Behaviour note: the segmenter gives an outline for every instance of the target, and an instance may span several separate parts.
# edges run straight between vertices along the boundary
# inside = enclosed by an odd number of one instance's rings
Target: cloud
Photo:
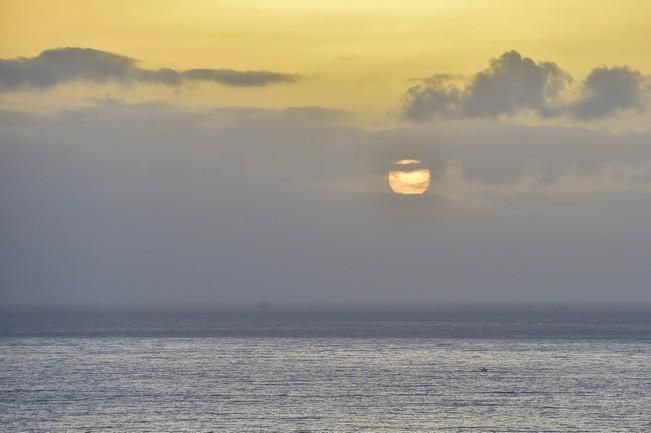
[[[505,114],[513,114],[519,110],[528,109],[541,112],[549,110],[550,103],[566,86],[569,81],[569,75],[552,62],[536,62],[530,58],[522,57],[517,51],[508,51],[498,58],[492,59],[489,68],[474,75],[470,81],[463,86],[459,87],[452,83],[449,75],[437,75],[425,81],[422,85],[410,88],[407,94],[407,100],[403,114],[408,119],[418,121],[429,119],[434,115],[449,115],[469,117],[494,117]]]
[[[433,115],[449,115],[460,112],[463,94],[463,90],[456,87],[451,83],[451,76],[447,74],[438,74],[429,78],[421,85],[409,88],[407,92],[407,101],[403,109],[403,117],[413,121],[418,122],[430,120]]]
[[[73,81],[86,81],[96,83],[116,82],[127,84],[136,82],[175,86],[190,82],[209,82],[229,86],[264,86],[279,83],[289,83],[297,81],[300,77],[296,75],[262,70],[248,71],[240,71],[228,69],[204,69],[176,70],[167,68],[155,69],[146,69],[139,67],[136,60],[122,55],[93,49],[68,47],[46,50],[32,58],[0,59],[0,90],[9,91],[25,89],[45,89],[60,84]]]
[[[452,75],[438,74],[407,90],[402,113],[403,118],[415,122],[426,122],[435,117],[488,118],[513,115],[527,111],[535,113],[541,117],[556,117],[566,115],[581,119],[595,119],[615,114],[623,110],[634,109],[642,112],[645,108],[645,98],[644,75],[627,67],[601,67],[594,69],[582,83],[578,96],[573,100],[567,101],[564,94],[573,81],[571,76],[553,62],[537,62],[514,51],[508,51],[496,59],[492,59],[488,68],[475,74],[467,81],[460,83]]]
[[[645,92],[644,83],[644,76],[639,72],[627,67],[600,67],[593,70],[584,81],[581,94],[578,100],[568,106],[569,112],[577,118],[597,118],[607,116],[619,110],[634,109],[642,112],[645,108],[645,102],[643,98]]]
[[[491,61],[491,65],[488,69],[477,74],[464,92],[463,99],[463,110],[465,114],[472,117],[481,116],[495,116],[501,114],[511,114],[521,109],[530,109],[540,111],[545,110],[550,100],[556,97],[568,82],[568,75],[555,64],[548,62],[537,63],[529,58],[523,57],[515,51],[510,51]]]
[[[205,81],[234,86],[259,86],[282,82],[292,82],[297,80],[299,76],[267,71],[239,71],[227,69],[193,69],[182,72],[182,79],[190,81]]]

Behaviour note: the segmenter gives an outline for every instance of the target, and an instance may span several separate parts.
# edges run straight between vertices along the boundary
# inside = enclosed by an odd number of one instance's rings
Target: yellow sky
[[[303,74],[306,78],[299,84],[273,86],[262,89],[236,89],[205,85],[199,90],[184,91],[174,97],[186,105],[253,105],[257,106],[320,105],[365,113],[382,113],[396,110],[405,89],[416,79],[443,72],[469,74],[486,66],[488,60],[511,48],[535,59],[553,61],[578,77],[600,64],[626,64],[647,73],[651,70],[648,42],[651,38],[651,2],[639,0],[619,1],[574,0],[544,1],[507,0],[447,1],[383,1],[351,0],[322,2],[290,0],[249,1],[243,0],[142,1],[126,0],[95,1],[81,0],[38,1],[34,0],[0,1],[0,58],[31,57],[48,48],[67,46],[91,47],[141,59],[144,67],[262,69]],[[151,93],[157,97],[171,93],[168,89]]]

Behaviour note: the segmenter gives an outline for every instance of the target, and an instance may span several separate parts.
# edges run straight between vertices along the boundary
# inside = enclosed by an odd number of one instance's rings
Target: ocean
[[[651,432],[651,308],[639,306],[538,306],[344,307],[278,307],[263,305],[253,308],[205,309],[4,309],[0,317],[0,432],[499,432]]]

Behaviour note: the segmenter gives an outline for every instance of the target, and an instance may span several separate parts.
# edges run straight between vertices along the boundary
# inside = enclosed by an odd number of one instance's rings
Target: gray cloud
[[[208,81],[233,86],[258,86],[281,82],[293,82],[299,78],[295,75],[283,74],[275,72],[265,71],[239,71],[227,69],[193,69],[182,72],[181,76],[184,80],[193,81]]]
[[[463,94],[463,112],[471,117],[480,116],[493,116],[501,114],[510,114],[522,109],[530,109],[538,111],[545,111],[550,100],[556,97],[565,86],[568,80],[568,75],[555,64],[550,62],[536,62],[529,58],[523,57],[515,51],[510,51],[496,59],[492,60],[489,68],[477,74]]]
[[[239,71],[228,69],[193,69],[182,71],[167,68],[157,69],[146,69],[139,67],[136,60],[125,56],[95,49],[70,47],[46,50],[32,58],[0,59],[0,90],[43,89],[71,81],[87,81],[97,83],[105,83],[111,81],[127,84],[137,82],[176,86],[189,82],[210,82],[228,86],[263,86],[279,83],[292,83],[300,78],[296,75],[262,70],[254,71]]]
[[[406,97],[406,103],[403,109],[403,117],[416,122],[429,121],[434,115],[448,115],[459,113],[462,108],[463,89],[460,89],[451,84],[451,76],[447,74],[438,74],[429,78],[421,85],[412,87],[408,89]]]
[[[550,62],[536,62],[529,58],[523,57],[516,51],[508,51],[498,58],[492,59],[489,67],[473,76],[465,86],[458,87],[451,83],[449,75],[437,75],[425,81],[422,85],[410,88],[407,94],[407,99],[403,114],[408,119],[418,121],[426,120],[435,115],[449,115],[473,117],[493,117],[505,114],[512,114],[520,110],[529,109],[546,113],[550,108],[550,103],[565,87],[569,80],[569,76],[555,64]]]
[[[644,83],[645,79],[641,73],[628,67],[600,67],[593,70],[584,81],[580,98],[568,107],[570,113],[579,118],[597,118],[607,116],[618,110],[633,109],[640,111],[645,110],[645,102],[643,98],[645,92]]]
[[[441,74],[428,78],[421,84],[408,89],[402,114],[405,119],[416,122],[428,121],[435,117],[464,117],[468,118],[508,116],[524,111],[531,111],[542,117],[569,115],[576,118],[587,119],[605,117],[628,109],[645,110],[645,90],[643,74],[626,67],[600,67],[593,70],[583,82],[578,97],[569,103],[561,98],[573,78],[553,62],[537,62],[514,51],[508,51],[498,58],[492,59],[488,68],[472,76],[468,82],[458,84],[453,76]]]

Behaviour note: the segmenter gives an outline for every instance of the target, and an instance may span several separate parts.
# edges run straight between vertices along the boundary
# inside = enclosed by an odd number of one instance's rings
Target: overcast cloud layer
[[[167,68],[159,69],[146,69],[139,67],[137,60],[117,54],[88,48],[74,48],[70,47],[46,50],[32,58],[0,59],[0,90],[8,91],[26,89],[44,89],[60,84],[78,80],[96,83],[117,82],[125,84],[134,83],[146,83],[170,86],[177,86],[189,82],[210,82],[228,86],[263,86],[279,83],[292,83],[300,78],[296,75],[262,70],[254,71],[239,71],[228,69],[193,69],[181,71]]]
[[[492,121],[455,121],[374,132],[348,126],[345,115],[316,107],[271,111],[252,109],[222,109],[204,113],[188,113],[158,105],[129,105],[107,102],[94,108],[66,112],[50,117],[4,111],[0,115],[0,304],[134,303],[335,302],[556,301],[650,301],[651,213],[651,133],[612,133],[565,127],[511,125]],[[418,158],[432,170],[434,183],[426,196],[402,197],[389,193],[386,176],[396,159]],[[544,76],[562,77],[555,67],[532,65]],[[538,106],[533,95],[526,104]]]
[[[627,66],[598,67],[591,71],[578,89],[578,94],[569,99],[564,93],[573,81],[570,75],[553,62],[537,62],[514,51],[509,51],[490,61],[489,67],[460,83],[458,77],[442,74],[432,76],[419,85],[408,89],[402,114],[404,118],[416,122],[428,121],[435,117],[463,117],[467,118],[508,116],[527,111],[535,113],[541,117],[569,116],[580,119],[594,119],[618,114],[625,110],[645,111],[649,88],[643,75]]]

